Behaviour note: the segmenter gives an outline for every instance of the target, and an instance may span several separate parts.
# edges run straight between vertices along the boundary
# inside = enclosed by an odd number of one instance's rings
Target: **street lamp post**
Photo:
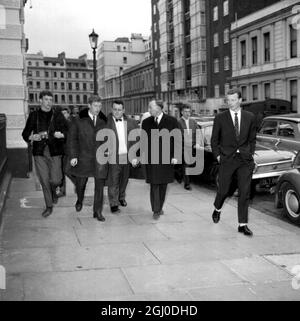
[[[91,47],[93,50],[93,65],[94,83],[94,93],[96,96],[98,91],[97,76],[97,66],[96,55],[96,51],[98,44],[98,34],[95,33],[94,28],[92,32],[89,36],[90,43]]]

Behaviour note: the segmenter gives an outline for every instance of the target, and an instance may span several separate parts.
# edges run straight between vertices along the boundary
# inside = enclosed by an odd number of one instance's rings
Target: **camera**
[[[48,139],[48,132],[46,131],[41,132],[37,133],[40,135],[41,139]]]

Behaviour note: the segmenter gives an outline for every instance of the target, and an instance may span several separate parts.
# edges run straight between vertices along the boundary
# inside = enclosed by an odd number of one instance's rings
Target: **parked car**
[[[284,213],[288,218],[288,219],[294,223],[300,224],[300,174],[298,170],[296,170],[283,174],[279,179],[276,187],[275,200],[275,208],[284,208]]]
[[[297,153],[300,149],[300,114],[286,114],[284,115],[279,115],[266,117],[263,121],[257,135],[257,142],[276,150],[287,150],[292,151]]]
[[[275,186],[280,176],[284,173],[295,169],[295,164],[296,152],[285,150],[280,150],[257,143],[256,146],[254,158],[255,164],[255,168],[253,172],[252,183],[253,187],[258,185],[262,188],[268,188],[270,189]],[[200,178],[217,184],[218,170],[218,162],[214,158],[210,144],[213,126],[213,122],[210,121],[199,125],[200,128],[204,137],[204,170],[200,177]]]

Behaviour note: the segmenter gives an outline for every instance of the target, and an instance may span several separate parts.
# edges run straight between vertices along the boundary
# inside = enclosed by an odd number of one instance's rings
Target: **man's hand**
[[[220,156],[217,156],[217,160],[219,164],[220,162]]]
[[[195,144],[194,148],[200,150],[201,149],[201,145],[199,144]]]
[[[57,130],[54,134],[54,137],[58,139],[64,138],[64,134],[58,131]]]
[[[133,167],[137,167],[138,163],[138,159],[133,159],[132,162],[131,162]]]
[[[30,136],[29,139],[29,140],[34,141],[41,141],[41,136],[38,134],[34,134]]]
[[[171,161],[172,165],[177,165],[178,164],[178,160],[175,158],[174,157]]]
[[[74,167],[78,164],[78,160],[79,159],[75,158],[71,160],[70,163],[72,167]]]

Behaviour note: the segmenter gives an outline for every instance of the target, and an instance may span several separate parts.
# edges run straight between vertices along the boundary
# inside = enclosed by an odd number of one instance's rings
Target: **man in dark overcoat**
[[[108,171],[108,164],[101,164],[97,161],[96,156],[97,150],[103,142],[96,141],[97,132],[106,128],[106,118],[100,111],[102,107],[101,98],[96,95],[92,95],[88,101],[88,108],[85,113],[82,112],[78,118],[74,119],[70,129],[68,142],[69,146],[69,154],[71,167],[70,174],[76,176],[76,185],[77,201],[75,207],[77,212],[81,212],[86,185],[89,177],[94,177],[95,183],[93,213],[95,218],[100,221],[106,221],[102,214],[103,204],[103,190]]]
[[[153,213],[153,217],[156,221],[160,216],[164,214],[163,209],[168,184],[174,182],[174,165],[176,165],[178,161],[175,157],[175,148],[179,146],[181,153],[181,133],[176,118],[163,113],[163,102],[155,99],[149,103],[149,108],[151,116],[143,121],[142,126],[141,148],[142,162],[145,163],[146,178],[146,182],[150,184],[150,195],[151,205]],[[159,137],[158,145],[154,136],[158,133],[165,129],[167,133],[171,132],[176,129],[180,139],[180,142],[172,139],[170,141],[170,148],[169,150],[163,146],[163,138]],[[154,148],[158,155],[156,161],[153,154]],[[164,161],[164,156],[168,161]]]

